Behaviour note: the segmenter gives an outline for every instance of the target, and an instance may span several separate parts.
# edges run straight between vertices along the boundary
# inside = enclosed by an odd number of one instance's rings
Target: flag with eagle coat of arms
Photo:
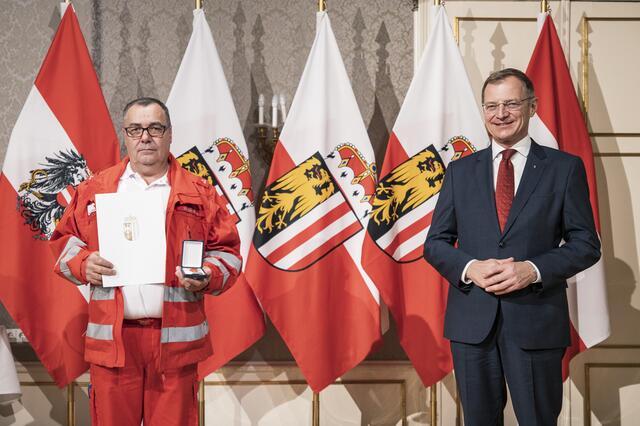
[[[3,237],[3,249],[0,258],[0,300],[24,333],[42,363],[58,385],[62,387],[72,381],[89,367],[84,361],[84,334],[87,326],[89,286],[71,282],[53,273],[54,261],[48,241],[78,185],[91,175],[116,163],[119,158],[119,143],[73,7],[62,3],[63,16],[51,45],[12,132],[0,177],[0,233]]]

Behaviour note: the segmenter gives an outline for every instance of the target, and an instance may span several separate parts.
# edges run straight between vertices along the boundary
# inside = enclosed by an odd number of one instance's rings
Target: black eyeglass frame
[[[160,124],[152,124],[147,127],[134,126],[124,127],[123,128],[128,137],[138,139],[142,137],[146,130],[150,137],[162,137],[170,127]],[[137,132],[140,131],[139,135],[130,133],[134,130]],[[156,129],[159,131],[161,130],[161,132],[157,134]]]

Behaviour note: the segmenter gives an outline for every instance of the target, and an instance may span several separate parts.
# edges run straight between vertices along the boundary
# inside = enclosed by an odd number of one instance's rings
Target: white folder
[[[117,274],[113,276],[103,275],[103,286],[107,287],[133,285],[165,283],[166,254],[165,209],[160,191],[149,192],[132,192],[101,194],[96,194],[96,205],[99,248],[100,256],[113,264]]]

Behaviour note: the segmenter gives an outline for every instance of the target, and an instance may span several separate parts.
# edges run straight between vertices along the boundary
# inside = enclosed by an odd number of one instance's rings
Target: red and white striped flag
[[[597,187],[591,142],[557,33],[551,17],[546,14],[541,14],[538,19],[543,25],[526,73],[533,82],[538,100],[537,114],[530,120],[529,133],[537,143],[564,151],[580,157],[585,165],[590,194],[590,200],[597,230],[600,234],[600,222],[598,212]],[[601,258],[595,265],[569,280],[567,292],[572,330],[572,344],[565,354],[564,377],[568,377],[568,362],[578,353],[606,339],[610,334],[609,318],[603,261]]]
[[[203,9],[195,9],[192,34],[167,101],[171,116],[173,137],[171,149],[178,160],[186,169],[207,179],[227,201],[227,208],[236,221],[237,228],[241,241],[241,252],[245,264],[255,224],[254,196],[251,187],[251,173],[247,147],[210,28]],[[218,369],[258,340],[265,332],[264,316],[243,273],[236,283],[227,291],[219,296],[206,296],[205,301],[206,314],[212,331],[210,335],[214,353],[211,357],[199,364],[198,371],[200,379]]]
[[[363,360],[380,337],[379,301],[378,291],[360,265],[362,244],[371,207],[371,197],[375,189],[375,171],[374,154],[361,116],[326,12],[318,12],[315,39],[276,149],[260,206],[246,272],[258,298],[289,348],[311,388],[318,392]]]
[[[75,285],[53,273],[54,260],[47,242],[78,184],[91,174],[114,164],[119,158],[119,144],[82,34],[73,7],[67,7],[55,36],[11,135],[0,180],[0,234],[3,238],[0,260],[0,298],[12,317],[23,331],[43,364],[60,387],[68,384],[88,368],[84,360],[84,334],[87,323],[87,289]]]
[[[443,336],[444,315],[449,285],[423,257],[423,247],[448,163],[489,145],[488,138],[459,52],[444,7],[434,6],[435,23],[426,48],[402,106],[390,137],[374,201],[363,251],[363,265],[379,289],[382,297],[395,319],[401,344],[426,387],[435,383],[452,370],[452,363],[448,341]]]

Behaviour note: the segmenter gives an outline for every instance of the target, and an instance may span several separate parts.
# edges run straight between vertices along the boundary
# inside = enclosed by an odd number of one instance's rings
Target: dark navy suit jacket
[[[533,142],[512,206],[504,232],[500,232],[496,210],[493,179],[492,151],[490,147],[467,157],[451,162],[448,166],[424,249],[424,257],[451,283],[445,319],[445,337],[454,341],[474,344],[482,342],[490,332],[499,308],[504,320],[503,333],[524,349],[539,349],[564,347],[570,344],[569,318],[566,293],[566,280],[572,276],[594,264],[600,258],[600,243],[595,230],[585,170],[580,158],[554,149],[543,147]],[[460,280],[463,269],[470,260],[500,259],[514,257],[516,261],[531,260],[540,271],[542,282],[504,296],[495,296],[472,284],[466,284]]]

